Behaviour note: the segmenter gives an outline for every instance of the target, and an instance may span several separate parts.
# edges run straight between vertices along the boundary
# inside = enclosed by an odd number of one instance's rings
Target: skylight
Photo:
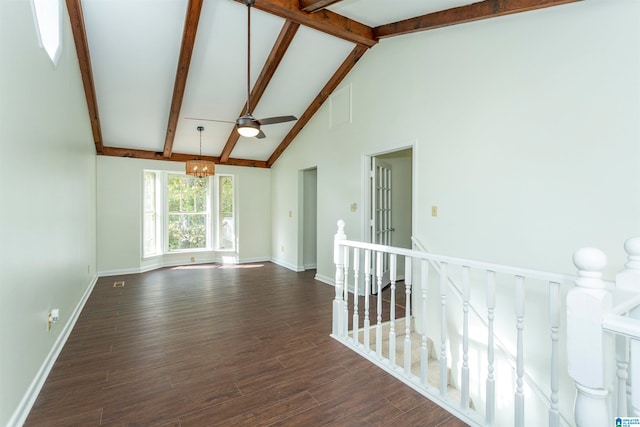
[[[47,53],[54,65],[56,65],[60,55],[61,49],[61,11],[60,0],[32,0],[33,9],[35,17],[37,31],[40,43]]]

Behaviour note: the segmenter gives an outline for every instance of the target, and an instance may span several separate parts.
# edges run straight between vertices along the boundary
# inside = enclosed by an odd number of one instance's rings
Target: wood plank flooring
[[[334,288],[313,279],[313,272],[296,273],[270,263],[233,266],[210,264],[162,269],[142,274],[100,278],[26,421],[25,426],[90,426],[94,425],[199,426],[227,425],[348,426],[364,425],[425,426],[461,426],[465,424],[391,376],[330,338]],[[125,280],[125,287],[113,287],[114,281]]]

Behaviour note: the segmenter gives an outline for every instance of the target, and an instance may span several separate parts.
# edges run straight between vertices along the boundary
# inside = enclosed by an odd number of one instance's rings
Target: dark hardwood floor
[[[391,376],[330,338],[334,288],[313,279],[313,272],[296,273],[270,263],[233,266],[212,264],[162,269],[142,274],[100,278],[26,421],[25,426],[151,425],[156,426],[265,425],[314,426],[324,425],[461,426],[465,424]],[[114,281],[125,281],[125,287],[113,287]]]

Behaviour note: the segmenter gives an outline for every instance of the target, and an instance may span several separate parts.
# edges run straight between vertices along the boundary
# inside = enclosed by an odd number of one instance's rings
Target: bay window
[[[230,175],[217,175],[205,178],[192,177],[179,173],[160,171],[144,171],[143,202],[143,256],[147,257],[167,253],[195,251],[230,251],[235,249],[236,234],[234,177]]]

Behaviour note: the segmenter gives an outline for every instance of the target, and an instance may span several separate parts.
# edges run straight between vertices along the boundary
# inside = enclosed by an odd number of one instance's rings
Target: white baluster
[[[622,335],[616,335],[616,373],[618,386],[617,391],[617,409],[615,413],[616,416],[627,416],[628,412],[627,401],[627,387],[628,373],[629,351],[628,338]]]
[[[607,401],[608,389],[610,383],[606,366],[609,362],[609,356],[613,350],[613,341],[611,335],[603,333],[602,324],[605,314],[611,311],[612,297],[601,277],[607,259],[604,253],[594,248],[581,248],[574,255],[573,260],[578,270],[579,277],[575,281],[576,286],[567,293],[567,357],[569,374],[574,379],[577,391],[574,407],[576,426],[581,427],[599,427],[608,425],[612,422]]]
[[[356,345],[360,344],[359,343],[359,309],[358,305],[359,289],[359,258],[360,248],[354,248],[354,298],[353,325],[353,340]]]
[[[461,405],[463,409],[468,409],[470,400],[469,393],[469,357],[468,353],[469,345],[469,300],[470,296],[469,281],[469,266],[462,266],[462,287],[463,309],[463,357],[462,374]]]
[[[376,252],[376,273],[377,293],[376,297],[377,301],[377,312],[376,335],[376,354],[379,359],[383,358],[382,357],[382,273],[383,275],[382,268],[383,267],[382,260],[382,252]]]
[[[523,335],[524,329],[524,304],[525,298],[524,277],[520,276],[516,276],[515,288],[516,292],[515,308],[517,335],[517,355],[516,370],[517,376],[516,383],[515,402],[514,425],[518,427],[524,426],[524,400],[523,385],[524,363]]]
[[[345,247],[343,252],[344,256],[343,267],[343,277],[344,283],[343,287],[344,291],[343,312],[343,329],[344,327],[343,336],[347,339],[349,335],[348,331],[349,317],[349,287],[348,283],[349,265],[349,247]]]
[[[396,254],[390,254],[390,289],[391,293],[390,314],[389,348],[389,358],[391,366],[396,365],[396,343],[395,320],[395,310],[396,300],[395,296],[396,284]]]
[[[370,346],[370,319],[369,315],[370,305],[370,297],[371,275],[371,250],[365,250],[364,272],[365,276],[365,300],[364,319],[363,323],[364,329],[363,335],[364,339],[364,346],[367,352],[371,351]]]
[[[550,282],[549,287],[550,326],[551,332],[551,356],[550,379],[550,384],[551,392],[550,396],[549,423],[549,427],[560,427],[559,396],[559,324],[560,318],[559,314],[560,304],[560,283]]]
[[[440,358],[440,395],[445,397],[448,383],[447,368],[447,353],[446,349],[447,337],[446,299],[447,290],[448,272],[447,274],[448,267],[448,263],[441,262],[440,267],[440,287],[441,309],[441,335]]]
[[[421,360],[420,364],[421,368],[421,383],[424,387],[428,385],[428,380],[429,358],[427,342],[428,342],[427,333],[427,316],[428,312],[427,303],[428,279],[429,275],[429,263],[427,259],[421,259],[421,278],[420,282],[421,290],[422,310],[421,314],[422,318],[422,330],[421,353]]]
[[[495,418],[495,389],[494,366],[494,326],[495,296],[496,288],[494,271],[487,271],[487,283],[488,335],[487,353],[488,363],[488,374],[486,384],[486,424],[493,425]]]
[[[640,237],[635,237],[625,240],[624,248],[628,255],[628,260],[625,265],[626,269],[616,275],[616,288],[637,292],[640,292]],[[630,355],[628,358],[629,366],[629,370],[626,388],[627,400],[627,416],[640,416],[640,343],[632,339],[629,345],[630,349]],[[629,312],[628,316],[635,319],[640,319],[640,307],[635,307]],[[617,399],[623,399],[620,395]],[[624,416],[624,414],[619,413],[618,415]]]
[[[411,265],[410,258],[406,258],[405,261],[405,327],[404,350],[404,369],[405,375],[409,376],[411,373],[412,355],[411,332],[411,271],[410,273]],[[406,277],[410,277],[407,283]]]
[[[338,228],[337,232],[334,238],[334,264],[336,265],[335,288],[335,298],[333,302],[333,314],[332,335],[339,336],[343,330],[343,321],[342,317],[343,311],[342,288],[343,284],[343,273],[342,262],[343,262],[342,251],[345,249],[339,244],[341,240],[346,240],[346,235],[344,231],[345,223],[342,219],[337,222]]]

